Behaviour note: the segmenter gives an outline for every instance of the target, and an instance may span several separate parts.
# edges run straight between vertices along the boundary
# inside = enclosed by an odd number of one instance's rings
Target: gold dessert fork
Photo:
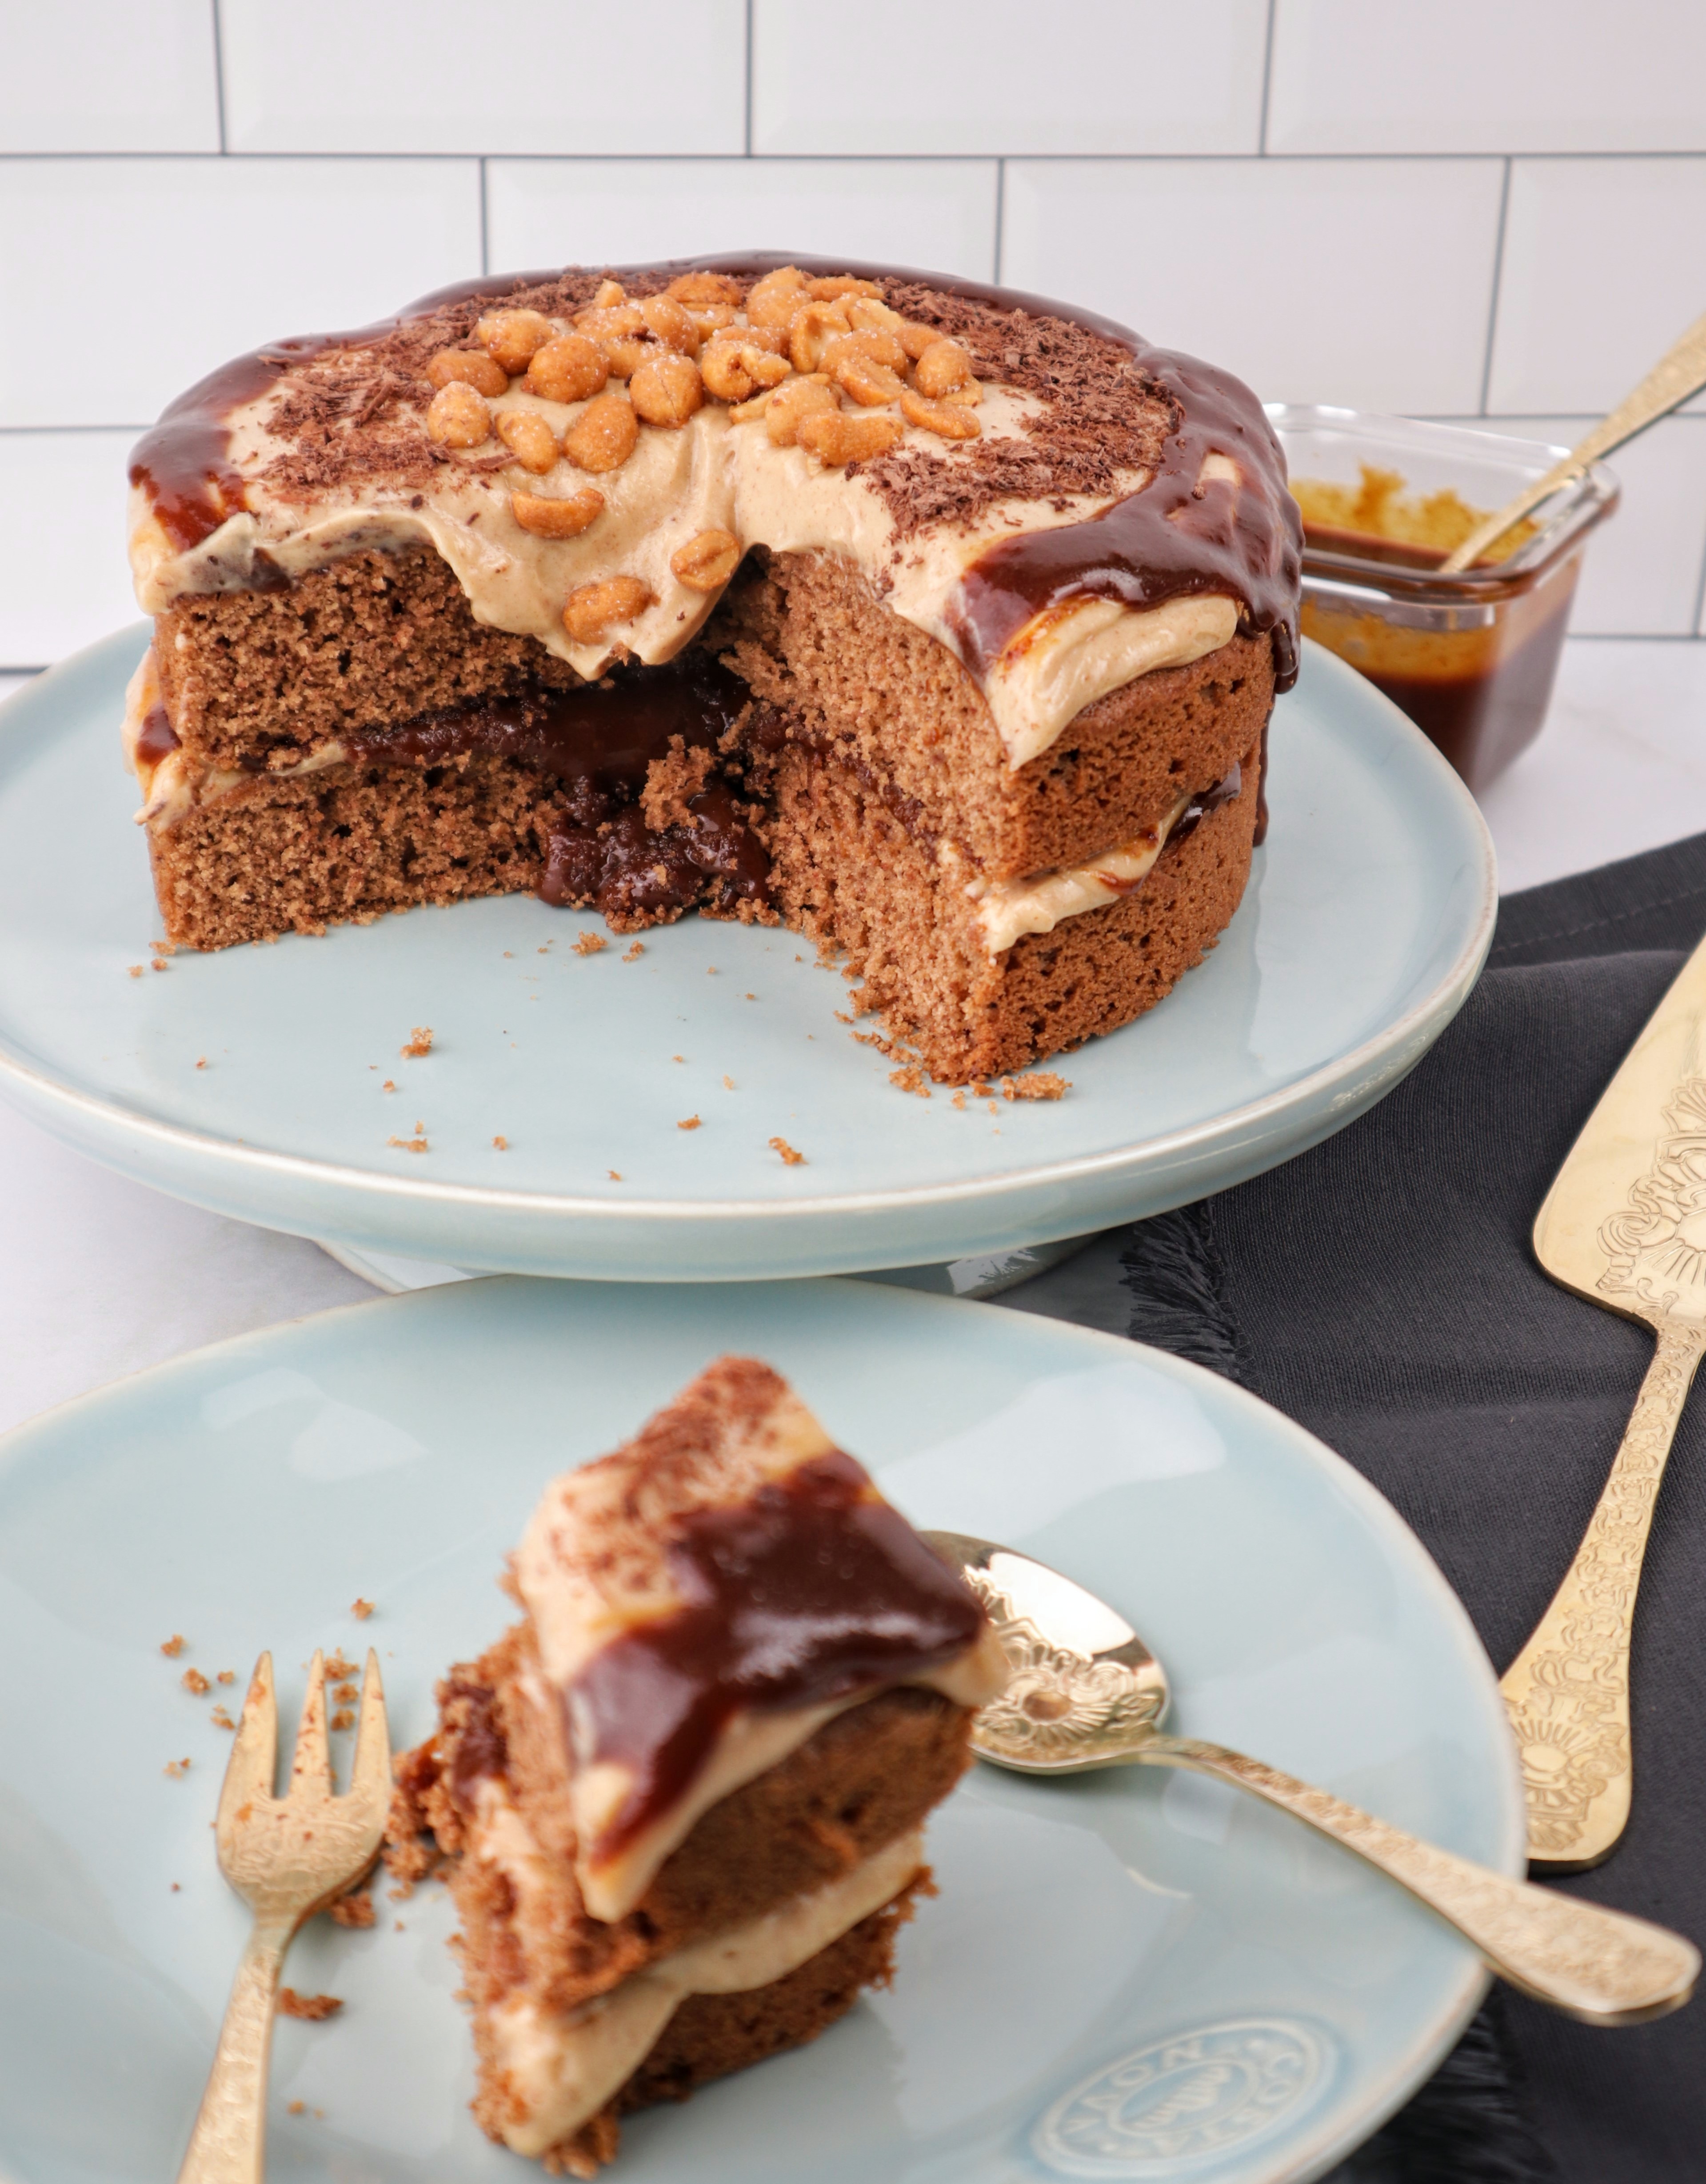
[[[265,2112],[274,2006],[285,1952],[301,1924],[345,1892],[372,1865],[380,1847],[391,1789],[390,1751],[377,1655],[369,1649],[364,1674],[354,1758],[348,1795],[335,1796],[327,1741],[322,1654],[314,1655],[285,1798],[273,1795],[277,1745],[276,1704],[270,1652],[258,1660],[222,1787],[216,1822],[218,1862],[229,1884],[252,1908],[255,1919],[232,1986],[211,2071],[179,2176],[179,2184],[260,2184],[264,2175]]]

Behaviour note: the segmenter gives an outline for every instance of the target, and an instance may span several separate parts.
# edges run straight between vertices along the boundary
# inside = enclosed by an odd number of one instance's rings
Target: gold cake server
[[[1501,1685],[1521,1754],[1531,1863],[1559,1870],[1583,1870],[1608,1857],[1627,1823],[1633,1786],[1629,1676],[1633,1612],[1650,1523],[1668,1453],[1706,1341],[1706,942],[1702,942],[1665,995],[1592,1114],[1542,1206],[1532,1235],[1536,1258],[1553,1279],[1592,1302],[1641,1321],[1653,1329],[1658,1343],[1605,1488],[1555,1597]]]

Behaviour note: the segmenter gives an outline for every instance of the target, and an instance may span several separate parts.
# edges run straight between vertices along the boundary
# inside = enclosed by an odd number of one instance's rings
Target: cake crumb
[[[618,1172],[612,1169],[608,1169],[607,1173],[610,1179],[619,1181],[623,1180],[622,1175]]]
[[[198,1070],[204,1070],[208,1066],[207,1059],[204,1056],[198,1057],[194,1066]]]
[[[330,1727],[336,1731],[347,1730],[354,1727],[355,1718],[354,1711],[347,1708],[337,1709],[331,1718]]]
[[[376,1915],[370,1887],[365,1887],[339,1897],[329,1907],[329,1914],[334,1923],[348,1929],[368,1929],[373,1926]]]
[[[956,1090],[953,1095],[951,1104],[956,1110],[963,1112],[967,1105],[965,1089],[962,1087]]]
[[[583,932],[573,943],[573,952],[583,957],[589,957],[605,950],[608,944],[603,936],[589,932]]]
[[[175,1881],[170,1884],[170,1892],[181,1892],[181,1885]]]
[[[359,1696],[353,1682],[343,1681],[337,1685],[332,1695],[335,1702],[339,1704],[354,1704]]]
[[[709,964],[706,967],[706,975],[717,975],[717,967]]]
[[[167,1641],[161,1643],[159,1649],[163,1655],[170,1658],[175,1658],[181,1655],[185,1648],[186,1641],[181,1635],[175,1633]]]
[[[507,1138],[501,1134],[496,1134],[492,1140],[493,1149],[501,1151],[507,1151],[509,1148]]]
[[[388,1138],[387,1143],[388,1146],[409,1150],[415,1153],[421,1153],[429,1150],[429,1143],[424,1134],[406,1139],[394,1135]]]
[[[209,1679],[197,1669],[191,1667],[185,1670],[181,1680],[183,1688],[193,1695],[198,1696],[204,1695],[210,1687]]]
[[[235,1671],[231,1669],[218,1671],[215,1681],[222,1685],[228,1685],[235,1682]]]
[[[778,1135],[771,1137],[767,1141],[769,1146],[778,1153],[785,1164],[790,1166],[806,1164],[806,1156],[790,1145],[786,1139]]]
[[[925,1081],[924,1072],[915,1064],[889,1072],[889,1084],[903,1090],[927,1100],[933,1096]]]
[[[157,956],[172,956],[177,952],[175,944],[164,940],[155,940],[149,943],[151,952]]]
[[[749,991],[744,994],[744,997],[750,1001],[756,1001],[757,996],[753,993]]]
[[[287,2113],[293,2115],[298,2115],[306,2113],[306,2103],[298,2098],[287,2103]]]
[[[181,1777],[189,1770],[192,1763],[188,1756],[180,1759],[167,1763],[163,1771],[169,1777],[176,1779]]]
[[[394,1080],[387,1078],[382,1084],[382,1092],[387,1094],[393,1094],[397,1089]]]
[[[324,1661],[324,1673],[326,1679],[335,1684],[353,1678],[355,1666],[343,1657],[340,1649]]]
[[[732,1091],[736,1089],[733,1080],[728,1075],[723,1074],[722,1080],[722,1085],[725,1089]]]
[[[1059,1100],[1070,1088],[1070,1082],[1053,1072],[1045,1072],[1017,1077],[1003,1076],[1001,1080],[1001,1096],[1006,1100]]]
[[[213,1725],[222,1730],[234,1732],[237,1725],[223,1705],[215,1705],[210,1714],[210,1720]]]
[[[143,967],[140,963],[128,967],[128,975],[133,978],[139,978],[142,976]]]
[[[689,1117],[678,1120],[676,1125],[678,1130],[688,1131],[695,1130],[701,1126],[701,1117],[696,1113]]]
[[[153,971],[157,972],[164,972],[170,967],[165,961],[157,958],[152,961],[148,967]]]
[[[351,1604],[350,1612],[357,1619],[365,1621],[374,1613],[374,1602],[359,1596]]]
[[[644,944],[636,939],[630,947],[623,955],[621,959],[622,962],[627,963],[636,961],[645,953]]]
[[[399,1050],[403,1056],[418,1058],[425,1056],[432,1050],[433,1044],[433,1032],[432,1027],[414,1027],[411,1039]]]
[[[672,1060],[677,1063],[683,1063],[685,1060],[684,1056],[679,1054],[676,1054],[672,1056]]]
[[[302,1996],[293,1987],[285,1986],[279,1990],[276,2006],[282,2015],[309,2021],[321,2021],[337,2014],[343,2006],[342,1998],[326,1994]]]
[[[513,960],[513,951],[506,950],[503,951],[503,956],[505,960]]]

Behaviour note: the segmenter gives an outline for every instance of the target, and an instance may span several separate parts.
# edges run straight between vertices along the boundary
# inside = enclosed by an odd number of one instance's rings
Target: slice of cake
[[[429,902],[521,889],[601,911],[619,933],[700,910],[789,925],[841,956],[861,1000],[939,1077],[959,1082],[1017,1067],[1130,1021],[1202,956],[1237,907],[1262,825],[1264,737],[1274,697],[1295,675],[1300,531],[1278,443],[1256,398],[1236,380],[1082,312],[937,276],[755,259],[496,279],[444,293],[365,332],[280,343],[222,369],[177,401],[135,452],[131,563],[156,638],[131,690],[126,730],[168,938],[209,949]]]
[[[510,1582],[525,1618],[476,1663],[454,1668],[439,1690],[438,1727],[400,1763],[387,1857],[405,1880],[448,1858],[479,2067],[477,2120],[510,2149],[586,2177],[616,2153],[619,2117],[813,2038],[892,1972],[894,1934],[928,1881],[922,1824],[967,1768],[971,1716],[1006,1684],[1006,1661],[981,1607],[767,1365],[724,1357],[614,1454],[564,1475],[547,1490],[514,1557]]]

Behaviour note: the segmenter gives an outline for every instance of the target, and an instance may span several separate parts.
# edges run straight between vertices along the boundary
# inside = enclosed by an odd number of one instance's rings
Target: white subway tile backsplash
[[[140,161],[81,159],[0,161],[0,426],[128,425],[151,420],[171,398],[229,357],[270,337],[371,322],[433,287],[480,270],[479,174],[473,161],[159,159]],[[91,298],[98,295],[103,337],[43,346],[42,326],[90,324]]]
[[[1622,398],[1706,306],[1706,158],[1588,160],[1519,159],[1513,164],[1497,316],[1487,405],[1491,413],[1605,411]]]
[[[1684,415],[1661,421],[1608,460],[1624,490],[1618,511],[1591,534],[1571,618],[1571,631],[1583,635],[1688,635],[1693,633],[1706,556],[1706,418]],[[1592,415],[1500,417],[1497,431],[1566,448],[1576,443],[1596,420]]]
[[[987,280],[995,256],[996,167],[993,162],[965,160],[768,160],[492,161],[488,169],[488,259],[493,270],[579,262],[616,264],[751,248],[883,260]]]
[[[0,506],[30,511],[28,521],[0,528],[0,668],[36,666],[52,663],[137,617],[126,557],[127,456],[136,435],[128,432],[0,432]]]
[[[1631,152],[1706,150],[1706,8],[1690,0],[1408,0],[1402,9],[1361,0],[1276,0],[1266,149],[1271,153]]]
[[[744,0],[624,0],[621,8],[563,7],[555,0],[220,0],[228,144],[231,151],[482,153],[739,153],[746,124]]]
[[[1266,398],[1327,402],[1392,411],[1474,410],[1480,401],[1503,172],[1497,160],[1277,160],[1012,162],[1006,170],[1001,278],[1012,285],[1090,305],[1136,326],[1152,341],[1203,354],[1236,370]]]
[[[0,152],[217,152],[220,147],[212,0],[79,0],[7,9],[0,40]]]
[[[918,6],[917,0],[864,0],[853,36],[846,16],[817,0],[754,0],[751,148],[756,153],[867,154],[1252,153],[1258,150],[1268,0],[1197,0],[1184,9],[1166,0],[1076,0],[1051,35],[1040,25],[1034,0],[981,0],[973,20],[956,8]]]

